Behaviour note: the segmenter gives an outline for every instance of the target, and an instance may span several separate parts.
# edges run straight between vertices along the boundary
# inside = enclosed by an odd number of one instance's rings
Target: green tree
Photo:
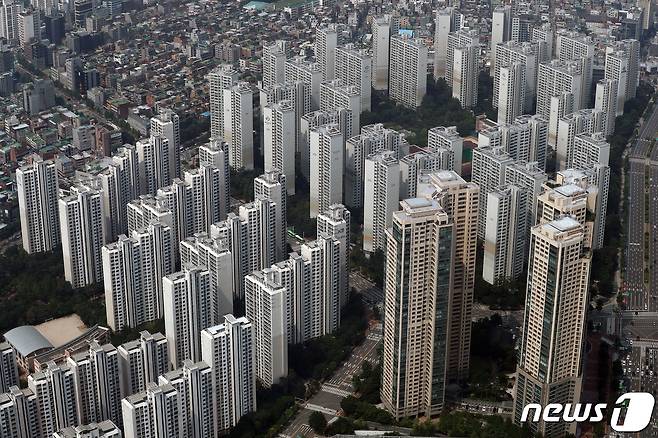
[[[342,417],[338,417],[336,421],[332,422],[327,428],[325,432],[327,436],[331,436],[339,434],[354,434],[355,426],[353,421],[347,418]]]
[[[324,434],[327,427],[327,421],[325,417],[321,412],[313,411],[310,415],[309,420],[309,424],[314,431],[320,435]]]

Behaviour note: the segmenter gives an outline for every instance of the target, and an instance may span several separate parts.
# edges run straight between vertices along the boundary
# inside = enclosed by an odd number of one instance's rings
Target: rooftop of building
[[[33,326],[20,326],[9,331],[4,334],[5,339],[23,358],[40,351],[54,348],[52,344]]]

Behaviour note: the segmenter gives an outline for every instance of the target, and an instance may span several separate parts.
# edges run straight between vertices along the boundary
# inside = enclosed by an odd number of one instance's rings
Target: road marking
[[[304,406],[306,409],[319,412],[328,414],[329,415],[337,416],[337,411],[317,405],[309,403],[306,403]]]
[[[324,384],[321,388],[322,391],[336,395],[344,397],[348,397],[348,396],[352,395],[352,393],[348,391],[342,390],[332,385]]]

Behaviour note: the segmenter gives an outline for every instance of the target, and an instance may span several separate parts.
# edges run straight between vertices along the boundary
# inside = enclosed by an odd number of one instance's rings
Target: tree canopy
[[[0,333],[20,325],[31,325],[38,324],[48,319],[62,317],[76,312],[87,325],[106,324],[103,289],[99,284],[80,289],[74,289],[65,280],[61,247],[51,252],[36,254],[28,254],[19,247],[10,247],[0,257],[0,305],[4,310],[0,314]]]

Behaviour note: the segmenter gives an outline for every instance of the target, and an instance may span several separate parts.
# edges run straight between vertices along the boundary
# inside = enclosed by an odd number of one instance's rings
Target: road
[[[629,391],[638,392],[648,392],[653,394],[655,398],[658,394],[658,341],[635,341],[633,345],[621,359],[623,378]],[[642,438],[653,438],[658,437],[658,416],[655,415],[656,409],[654,406],[654,414],[648,427],[637,435]]]
[[[367,305],[374,306],[381,306],[383,302],[383,291],[375,286],[374,284],[357,272],[354,271],[350,273],[350,286],[353,287],[361,294],[364,301]]]
[[[345,397],[353,394],[352,379],[361,372],[363,363],[367,361],[374,365],[378,362],[378,349],[382,339],[382,323],[373,322],[367,331],[365,341],[354,349],[347,361],[342,364],[329,379],[324,382],[318,392],[303,404],[295,417],[280,436],[284,438],[293,438],[304,437],[309,438],[317,436],[308,424],[308,420],[312,411],[318,411],[324,413],[328,421],[339,415],[341,409],[340,402]],[[365,278],[352,271],[350,275],[350,285],[359,293],[364,294],[364,302],[371,296],[381,296],[381,291]]]
[[[626,310],[613,315],[609,312],[601,312],[610,315],[617,333],[621,337],[624,348],[620,355],[623,374],[624,385],[628,391],[643,391],[658,395],[658,199],[658,147],[655,143],[658,135],[658,105],[654,105],[651,114],[642,125],[636,142],[629,151],[628,192],[628,230],[623,289],[625,296]],[[640,437],[658,437],[658,412],[654,406],[654,414],[650,426],[639,434]],[[613,324],[607,324],[608,331]]]
[[[648,197],[649,199],[648,206],[649,258],[648,256],[649,286],[648,292],[649,300],[649,310],[654,311],[658,311],[658,147],[655,143],[650,158],[648,168],[648,179],[646,183],[648,186]]]
[[[629,168],[627,179],[629,185],[628,196],[628,229],[626,255],[626,265],[624,275],[624,291],[626,295],[626,305],[629,310],[638,311],[655,310],[658,302],[654,299],[649,298],[650,289],[645,284],[646,255],[645,248],[646,193],[651,189],[649,196],[649,228],[655,227],[658,223],[658,205],[653,199],[658,197],[658,179],[651,177],[658,176],[656,166],[647,166],[647,159],[658,130],[658,105],[654,105],[652,112],[642,125],[636,141],[629,153]],[[653,182],[647,188],[647,168],[649,168],[650,177]],[[656,242],[649,246],[651,254],[656,254]],[[651,157],[658,156],[655,147]],[[656,277],[655,269],[650,277]]]

